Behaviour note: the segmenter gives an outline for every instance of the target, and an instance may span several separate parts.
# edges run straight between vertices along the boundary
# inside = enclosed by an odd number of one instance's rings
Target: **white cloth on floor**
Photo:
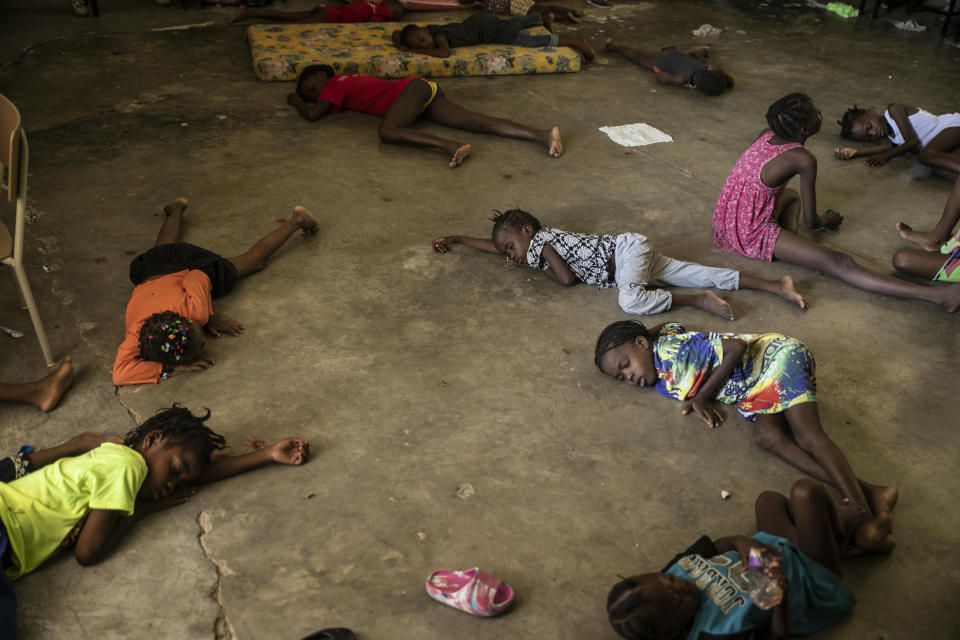
[[[645,123],[636,123],[624,125],[600,127],[600,131],[609,136],[611,140],[623,146],[642,146],[664,142],[672,142],[673,138],[669,135]]]

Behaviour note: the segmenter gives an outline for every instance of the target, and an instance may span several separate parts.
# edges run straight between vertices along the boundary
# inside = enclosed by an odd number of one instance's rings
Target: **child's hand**
[[[303,464],[309,456],[309,441],[299,438],[285,438],[270,446],[269,451],[270,457],[274,462],[291,465],[298,465]]]
[[[835,211],[829,210],[822,214],[821,219],[821,225],[829,229],[835,229],[839,227],[843,220],[843,216]]]
[[[788,595],[790,587],[789,581],[781,569],[779,563],[775,565],[764,568],[764,574],[776,581],[782,592],[782,598],[781,602],[788,602]]]
[[[289,105],[293,105],[298,102],[302,101],[299,95],[295,92],[291,92],[286,99]]]
[[[856,157],[857,153],[857,149],[853,148],[845,147],[834,148],[834,154],[837,159],[843,160],[847,160]]]
[[[779,547],[763,544],[747,536],[735,536],[733,539],[734,546],[745,566],[747,565],[751,548],[757,548],[761,549],[763,553],[772,557],[779,558],[782,552]]]
[[[436,253],[445,253],[453,246],[459,243],[456,236],[444,236],[434,240],[432,244],[433,251]]]
[[[865,161],[865,165],[873,167],[879,167],[884,165],[889,159],[887,155],[882,153],[870,157]]]
[[[509,255],[505,258],[507,262],[513,266],[522,267],[526,267],[527,263],[525,259],[519,259],[515,260]]]
[[[119,444],[123,444],[123,438],[116,436],[109,436],[93,431],[87,430],[67,441],[63,446],[76,453],[72,455],[80,455],[97,447],[106,442],[110,442]]]
[[[215,364],[213,358],[205,355],[201,355],[189,363],[176,365],[172,371],[176,372],[195,371],[200,371],[208,369]]]
[[[215,338],[220,338],[222,332],[233,336],[240,336],[244,331],[244,326],[235,320],[229,319],[219,319],[214,317],[209,319],[208,323],[203,328],[208,334]]]
[[[166,509],[187,502],[196,494],[197,488],[191,485],[184,485],[177,488],[169,494],[158,500],[138,499],[135,505],[135,514],[139,516],[145,515]]]
[[[695,396],[683,404],[682,415],[687,415],[694,411],[710,428],[716,428],[725,420],[721,413],[714,407],[709,399],[705,400]]]

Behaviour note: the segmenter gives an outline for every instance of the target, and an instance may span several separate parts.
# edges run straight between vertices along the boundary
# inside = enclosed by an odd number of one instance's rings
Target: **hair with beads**
[[[539,231],[542,227],[541,222],[531,214],[521,209],[516,208],[502,212],[498,210],[494,210],[495,215],[490,218],[494,223],[492,231],[492,237],[496,237],[497,233],[504,228],[520,230],[524,225],[530,225],[535,233]]]
[[[296,85],[296,92],[301,98],[305,99],[302,93],[302,85],[305,80],[317,73],[323,72],[332,78],[335,74],[334,70],[331,66],[323,64],[314,64],[306,67],[298,74]]]
[[[650,605],[644,594],[641,586],[626,578],[617,583],[611,590],[607,599],[607,611],[609,620],[615,631],[622,637],[628,640],[655,640],[659,634],[659,626],[656,612]]]
[[[867,114],[867,110],[859,107],[855,104],[853,107],[849,108],[837,122],[841,127],[841,137],[848,139],[852,139],[852,127],[856,119],[863,115]]]
[[[651,336],[643,323],[637,320],[625,320],[612,323],[603,330],[598,338],[595,350],[595,365],[602,370],[602,361],[605,354],[610,350],[622,345],[633,341],[638,337],[643,337],[649,340]]]
[[[190,339],[191,327],[194,326],[192,321],[171,311],[166,311],[161,313],[154,314],[145,321],[141,329],[138,344],[140,357],[145,360],[159,362],[167,369],[171,369],[179,364],[188,362],[194,359],[199,353],[201,346],[198,340]]]
[[[798,140],[801,135],[801,129],[809,123],[811,116],[815,109],[812,99],[804,93],[793,93],[783,97],[772,104],[765,115],[769,127],[777,136],[784,140]]]
[[[128,432],[125,437],[124,444],[136,450],[150,433],[157,431],[161,434],[165,447],[180,445],[194,451],[198,456],[204,466],[209,463],[214,452],[226,448],[225,438],[206,427],[204,423],[210,416],[209,408],[204,415],[194,415],[186,408],[174,403],[172,407],[159,410],[156,414]]]

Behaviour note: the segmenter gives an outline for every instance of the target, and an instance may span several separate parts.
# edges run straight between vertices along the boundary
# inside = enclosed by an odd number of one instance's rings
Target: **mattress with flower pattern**
[[[451,49],[449,58],[439,58],[398,50],[391,41],[391,33],[408,23],[342,23],[338,24],[253,25],[248,28],[248,36],[255,73],[263,81],[293,81],[304,67],[313,64],[328,64],[338,73],[355,73],[390,78],[398,78],[416,75],[426,77],[512,75],[542,73],[575,72],[580,70],[581,60],[579,53],[568,47],[527,48],[496,44]],[[525,31],[532,34],[548,33],[542,26]]]

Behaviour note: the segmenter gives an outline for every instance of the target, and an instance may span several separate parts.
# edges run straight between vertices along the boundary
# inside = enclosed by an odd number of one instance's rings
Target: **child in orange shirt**
[[[268,259],[299,228],[306,236],[318,232],[318,222],[303,206],[294,207],[292,216],[278,228],[264,236],[242,255],[227,259],[200,247],[178,241],[183,214],[188,204],[187,198],[179,198],[164,206],[165,219],[153,248],[133,259],[130,266],[130,277],[135,287],[125,313],[125,338],[118,350],[113,372],[114,385],[154,383],[176,371],[197,371],[206,369],[214,364],[213,358],[201,355],[205,341],[204,332],[218,338],[223,333],[239,337],[245,328],[235,320],[214,318],[212,300],[230,293],[237,280],[263,269]]]

